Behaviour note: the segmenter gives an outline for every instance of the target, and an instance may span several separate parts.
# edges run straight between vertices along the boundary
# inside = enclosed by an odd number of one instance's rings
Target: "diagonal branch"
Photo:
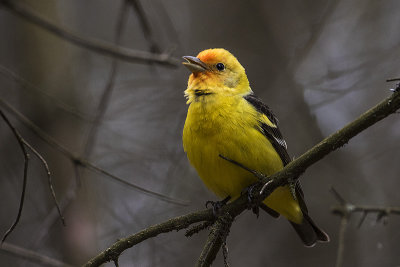
[[[50,101],[56,106],[66,112],[84,121],[89,122],[93,120],[86,115],[81,113],[80,111],[73,107],[65,103],[56,97],[49,94],[37,86],[34,85],[17,74],[4,66],[0,65],[0,74],[9,79],[13,81],[17,84],[23,89],[29,89],[27,90],[33,93],[37,93],[45,97]]]
[[[4,242],[0,248],[0,250],[14,256],[25,259],[31,262],[37,263],[41,266],[58,267],[73,267],[73,265],[68,264],[41,254],[40,254],[36,252],[16,245],[11,244],[7,242]]]
[[[18,120],[31,130],[40,138],[45,142],[60,152],[66,157],[70,159],[75,165],[81,166],[98,173],[103,175],[108,178],[111,178],[112,180],[127,186],[140,192],[150,196],[166,202],[184,206],[188,205],[187,201],[176,199],[150,190],[129,182],[98,167],[92,163],[76,155],[42,130],[36,125],[13,107],[2,99],[0,97],[0,106],[2,106],[15,116],[16,116]]]
[[[336,150],[345,144],[353,137],[382,119],[397,111],[400,107],[400,88],[398,86],[396,91],[389,97],[380,103],[340,130],[325,139],[298,158],[287,165],[280,171],[268,177],[263,178],[261,182],[256,183],[255,189],[260,190],[260,196],[258,200],[261,202],[264,199],[278,187],[288,183],[291,180],[295,179],[305,171],[310,166],[321,159],[328,154]],[[85,264],[86,267],[91,266],[98,266],[119,257],[122,252],[138,243],[162,233],[170,231],[177,230],[187,227],[191,224],[203,221],[211,221],[216,219],[212,215],[212,210],[203,210],[169,220],[163,223],[149,227],[136,234],[115,243],[110,247]],[[234,201],[222,207],[220,211],[221,216],[229,214],[233,219],[248,208],[248,204],[247,195],[245,194]],[[209,242],[214,242],[213,249],[208,249],[203,258],[211,259],[214,253],[218,252],[222,244],[209,239],[206,245],[207,247]],[[175,222],[182,219],[183,217],[185,224],[179,223],[175,225],[171,221]],[[203,264],[203,266],[209,266],[211,264]]]
[[[17,4],[16,1],[6,0],[2,0],[0,3],[0,7],[4,7],[14,14],[20,17],[65,40],[76,45],[89,49],[94,52],[131,62],[147,63],[152,62],[165,65],[174,66],[178,66],[181,61],[166,53],[159,54],[143,51],[130,49],[123,47],[113,45],[107,42],[92,38],[83,37],[65,28],[56,25],[20,4]]]
[[[301,175],[309,167],[333,151],[343,146],[349,142],[349,140],[369,127],[388,116],[396,112],[400,107],[400,89],[398,86],[397,90],[392,95],[381,102],[374,107],[364,113],[358,118],[345,126],[340,130],[332,134],[323,140],[318,144],[295,160],[291,162],[281,171],[273,175],[269,178],[280,185],[284,184],[286,177],[290,177],[295,178]],[[263,179],[265,185],[269,179]],[[265,193],[263,187],[260,193]]]

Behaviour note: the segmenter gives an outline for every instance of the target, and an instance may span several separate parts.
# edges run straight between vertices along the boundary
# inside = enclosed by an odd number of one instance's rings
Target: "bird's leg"
[[[228,196],[221,201],[207,201],[205,205],[207,209],[208,207],[208,205],[212,205],[213,211],[214,216],[217,217],[220,209],[225,205],[227,204],[227,203],[231,198],[231,196]]]
[[[257,218],[259,217],[259,205],[257,200],[258,200],[259,195],[255,189],[255,187],[259,184],[252,184],[244,189],[242,192],[242,194],[248,193],[247,194],[248,205],[247,209],[251,209],[254,214],[256,214]]]

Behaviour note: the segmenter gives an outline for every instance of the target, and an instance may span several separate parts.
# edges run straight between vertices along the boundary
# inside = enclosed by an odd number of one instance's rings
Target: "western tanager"
[[[188,85],[185,95],[188,100],[189,107],[183,132],[183,146],[189,160],[207,187],[221,198],[233,200],[241,195],[242,190],[256,182],[257,178],[250,172],[220,157],[220,155],[233,160],[251,169],[268,176],[280,170],[291,161],[287,151],[287,146],[278,127],[278,121],[269,107],[264,104],[251,90],[245,70],[235,57],[225,49],[210,49],[200,52],[196,57],[188,56],[182,57],[187,61],[183,63],[192,73],[189,78]],[[318,228],[309,216],[300,185],[297,181],[293,191],[288,186],[279,187],[262,202],[270,209],[270,214],[276,217],[280,214],[288,219],[306,246],[312,246],[318,241],[329,241],[328,235]]]

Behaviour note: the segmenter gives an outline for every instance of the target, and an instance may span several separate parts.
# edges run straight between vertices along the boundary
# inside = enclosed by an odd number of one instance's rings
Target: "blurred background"
[[[395,0],[265,1],[236,1],[132,0],[122,1],[20,0],[0,3],[0,108],[25,139],[47,160],[67,226],[63,227],[55,208],[48,185],[46,173],[40,161],[32,155],[29,164],[25,203],[20,222],[6,243],[72,265],[81,265],[117,240],[156,223],[203,208],[206,201],[217,199],[205,187],[188,161],[182,148],[181,139],[187,107],[183,96],[189,73],[181,64],[181,55],[195,55],[203,49],[222,47],[231,51],[245,67],[253,91],[271,107],[280,120],[280,128],[288,143],[290,156],[296,157],[389,95],[394,85],[384,80],[400,76],[400,2]],[[342,149],[331,154],[307,170],[301,179],[311,216],[331,237],[331,242],[305,248],[285,219],[276,220],[263,213],[258,219],[249,211],[237,217],[227,240],[230,266],[335,266],[341,217],[331,214],[331,206],[338,203],[329,191],[332,186],[347,200],[355,204],[390,206],[400,206],[399,183],[399,143],[400,129],[399,117],[396,113],[363,132]],[[350,218],[345,237],[343,266],[399,266],[400,217],[390,216],[386,225],[377,221],[376,215],[368,215],[361,227],[357,227],[361,216],[355,215]],[[168,233],[146,241],[124,252],[119,261],[121,266],[194,266],[207,237],[207,230],[188,239],[182,231]],[[22,188],[24,158],[17,141],[5,122],[0,121],[0,232],[5,233],[16,217]],[[9,252],[3,247],[0,251],[0,266],[42,266],[46,264],[25,259],[26,252]],[[77,156],[123,180],[173,199],[172,201],[143,192],[82,165],[76,164]],[[81,45],[108,46],[118,57]],[[56,29],[36,25],[37,17],[56,25]],[[147,52],[139,54],[152,60],[132,60],[132,50]],[[213,266],[223,266],[223,258],[220,252]],[[28,123],[17,112],[36,126]]]

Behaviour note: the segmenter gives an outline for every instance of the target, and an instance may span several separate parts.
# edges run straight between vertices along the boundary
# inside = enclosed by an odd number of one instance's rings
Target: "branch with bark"
[[[360,220],[358,224],[358,228],[360,228],[368,214],[373,213],[377,214],[377,222],[383,221],[383,225],[387,223],[387,219],[389,215],[400,215],[400,207],[394,206],[383,206],[361,205],[356,205],[352,203],[347,201],[332,187],[331,191],[339,203],[339,205],[333,206],[331,210],[333,214],[339,215],[341,218],[339,232],[339,238],[337,254],[336,259],[336,267],[342,267],[343,263],[345,249],[345,239],[347,226],[350,218],[352,214],[357,213],[361,213],[362,215]]]
[[[18,111],[11,105],[4,100],[0,98],[0,106],[1,106],[16,117],[19,121],[32,131],[41,139],[52,147],[57,150],[63,155],[69,159],[70,159],[74,166],[84,167],[92,171],[105,176],[121,184],[145,194],[163,201],[170,203],[184,206],[188,205],[188,201],[173,198],[163,194],[156,192],[150,190],[137,185],[119,177],[101,168],[90,162],[86,159],[81,157],[70,150],[45,132],[39,127],[26,117]]]
[[[47,256],[39,253],[35,251],[18,246],[7,242],[4,242],[0,247],[0,251],[26,260],[30,262],[38,264],[38,266],[59,267],[74,267],[74,266],[56,259]]]
[[[65,221],[60,209],[55,192],[53,188],[52,179],[51,175],[50,170],[46,161],[36,149],[34,148],[26,141],[12,124],[0,108],[0,116],[5,122],[11,130],[17,141],[18,142],[24,157],[24,161],[23,182],[22,189],[18,211],[17,215],[14,222],[11,226],[6,232],[2,238],[0,246],[13,231],[17,225],[21,217],[24,204],[26,188],[27,184],[28,176],[28,169],[30,157],[28,150],[32,151],[35,156],[40,160],[44,167],[47,175],[48,180],[48,184],[60,218],[65,227]]]
[[[199,211],[175,218],[169,220],[163,223],[157,224],[143,230],[127,238],[121,239],[89,261],[83,266],[98,266],[106,262],[111,261],[116,262],[123,251],[145,240],[156,236],[159,234],[181,229],[186,228],[193,224],[201,222],[213,222],[210,235],[205,245],[196,266],[210,266],[221,247],[233,221],[235,217],[240,214],[248,208],[248,203],[247,194],[244,194],[234,201],[222,207],[215,218],[212,209]],[[280,171],[268,177],[264,177],[254,173],[258,178],[263,177],[259,182],[254,185],[254,191],[259,192],[257,201],[258,204],[278,187],[286,184],[300,175],[309,167],[330,153],[348,143],[350,139],[374,124],[397,111],[400,107],[400,87],[398,84],[395,92],[389,97],[381,102],[341,129],[323,140],[298,158],[287,165]]]
[[[12,13],[54,35],[59,37],[71,43],[98,53],[129,62],[148,63],[155,63],[170,66],[179,66],[181,61],[173,57],[168,53],[154,53],[145,51],[129,49],[129,48],[114,45],[104,41],[92,38],[84,37],[65,28],[54,24],[47,19],[15,1],[3,0],[0,3],[0,7],[6,8],[8,10]]]

